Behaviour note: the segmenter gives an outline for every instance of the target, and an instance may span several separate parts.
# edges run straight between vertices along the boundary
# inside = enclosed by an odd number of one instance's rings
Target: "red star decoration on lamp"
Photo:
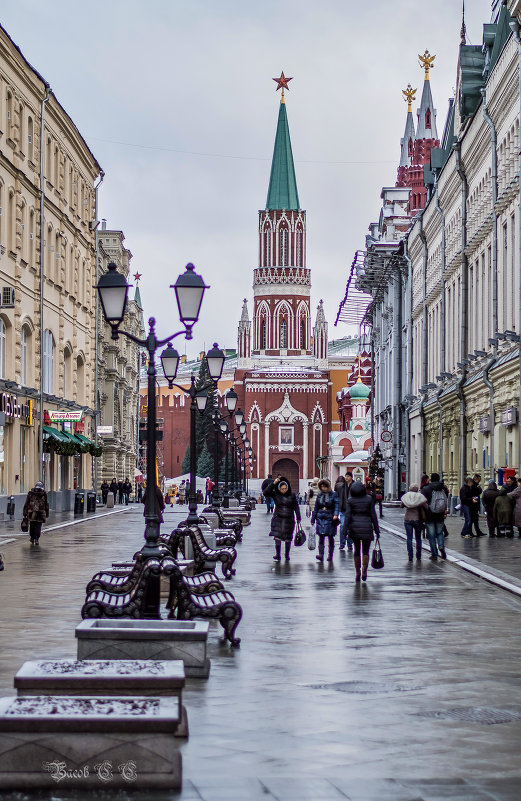
[[[293,78],[292,77],[288,78],[286,78],[283,72],[282,70],[280,78],[273,78],[274,81],[277,82],[277,86],[276,91],[277,91],[282,88],[283,90],[286,89],[289,91],[288,82],[292,80]]]
[[[137,284],[138,284],[140,279],[141,279],[142,275],[137,272],[132,276],[135,278]]]

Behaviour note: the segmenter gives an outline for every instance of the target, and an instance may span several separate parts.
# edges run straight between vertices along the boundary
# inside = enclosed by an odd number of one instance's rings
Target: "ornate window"
[[[21,333],[21,359],[20,363],[21,375],[21,383],[24,387],[28,385],[27,378],[27,367],[28,361],[27,357],[28,351],[28,337],[27,328],[23,325]]]
[[[287,330],[287,322],[284,318],[280,324],[280,348],[284,349],[287,348],[288,337]]]
[[[279,230],[280,256],[280,266],[288,266],[288,229],[284,227]]]
[[[261,319],[260,341],[260,345],[261,349],[265,350],[267,346],[267,338],[266,321],[264,318],[262,321]]]
[[[296,233],[296,252],[295,267],[303,267],[302,260],[302,251],[303,231],[299,228]]]
[[[264,230],[264,266],[268,267],[271,266],[271,232],[268,226]]]
[[[306,349],[306,323],[305,318],[302,317],[300,320],[300,348],[302,349]]]
[[[54,352],[54,340],[51,331],[47,329],[43,332],[42,341],[42,385],[43,391],[49,394],[53,394]]]
[[[431,112],[429,108],[427,108],[425,116],[425,127],[429,129],[431,128]]]

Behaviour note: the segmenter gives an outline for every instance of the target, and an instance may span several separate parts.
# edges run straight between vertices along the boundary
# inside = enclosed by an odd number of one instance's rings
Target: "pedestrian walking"
[[[186,481],[182,479],[178,492],[179,504],[182,505],[185,503],[186,493]]]
[[[124,482],[123,485],[123,495],[125,503],[127,506],[129,503],[130,495],[132,491],[132,486],[130,482],[128,477],[126,477]]]
[[[403,495],[401,499],[401,505],[406,509],[404,519],[404,523],[407,540],[407,549],[409,562],[413,562],[413,538],[414,536],[416,547],[416,560],[421,561],[422,544],[421,539],[423,525],[426,520],[428,504],[425,496],[420,492],[417,484],[411,484],[408,492]]]
[[[272,496],[264,492],[265,488],[271,485],[273,481],[273,477],[269,473],[267,477],[264,481],[261,486],[261,490],[266,504],[266,514],[272,514],[275,507],[274,500]]]
[[[110,491],[110,487],[106,480],[104,480],[101,485],[100,488],[102,499],[102,503],[106,506],[108,493]]]
[[[509,492],[508,495],[510,498],[514,500],[513,519],[513,525],[517,527],[518,531],[518,537],[521,538],[521,478],[517,478],[517,486],[514,490]]]
[[[472,492],[472,503],[470,507],[471,522],[471,526],[473,526],[478,537],[482,536],[486,536],[486,533],[482,531],[479,526],[480,502],[480,497],[482,493],[482,489],[480,485],[482,475],[475,473],[472,479],[472,484],[471,488]]]
[[[485,509],[488,531],[490,537],[496,537],[496,524],[494,518],[494,507],[495,501],[499,494],[496,482],[492,478],[488,483],[488,487],[484,491],[482,495],[482,501]]]
[[[379,538],[379,525],[373,499],[367,494],[365,486],[361,482],[357,481],[351,485],[344,524],[345,536],[349,535],[353,542],[354,552],[355,582],[366,581],[369,562],[370,545],[375,535]]]
[[[23,520],[27,521],[29,530],[30,544],[37,544],[41,535],[42,524],[46,521],[49,514],[49,506],[46,492],[42,482],[37,482],[32,490],[30,490],[26,498],[23,509]]]
[[[340,523],[340,536],[339,551],[344,552],[346,545],[349,552],[353,551],[353,543],[350,537],[345,538],[344,533],[345,514],[347,509],[347,501],[349,497],[351,486],[353,482],[352,472],[348,471],[345,476],[339,476],[335,484],[335,490],[339,497]]]
[[[121,506],[123,503],[124,495],[123,486],[124,482],[120,480],[117,485],[118,497],[118,502]]]
[[[460,500],[460,505],[464,518],[464,524],[461,533],[461,537],[468,538],[475,536],[472,533],[472,523],[471,510],[470,508],[473,503],[473,481],[471,477],[467,477],[460,490],[459,496]]]
[[[318,548],[317,560],[322,562],[324,560],[325,538],[328,537],[328,552],[327,561],[332,561],[334,549],[334,539],[336,532],[336,528],[340,522],[339,497],[336,491],[332,490],[330,482],[326,479],[321,479],[318,485],[319,492],[316,501],[311,518],[311,524],[316,524],[316,532],[319,541]]]
[[[264,482],[263,487],[264,494],[273,498],[275,509],[271,522],[270,536],[274,537],[275,547],[275,554],[273,558],[276,562],[281,562],[281,552],[282,540],[285,544],[285,560],[289,562],[291,547],[295,525],[295,521],[300,522],[301,518],[300,509],[295,495],[291,490],[289,482],[285,477],[278,475],[275,480],[269,480],[269,483]]]
[[[425,473],[423,473],[421,477],[420,486],[420,492],[429,482],[429,476]]]
[[[374,493],[375,501],[378,505],[379,509],[379,515],[380,519],[383,518],[383,509],[384,487],[384,483],[383,478],[377,477],[373,485],[373,489]]]
[[[136,492],[137,502],[140,503],[142,502],[143,494],[143,487],[141,483],[137,483],[136,486]]]
[[[210,477],[207,477],[206,480],[204,504],[212,504],[213,490],[214,484]]]
[[[111,482],[109,489],[110,492],[113,493],[114,499],[114,503],[118,502],[117,501],[118,488],[118,484],[116,478],[114,477]]]
[[[510,495],[508,486],[504,485],[500,490],[498,495],[495,501],[493,510],[494,516],[494,521],[497,527],[497,536],[513,538],[513,512],[515,501]]]
[[[426,497],[428,505],[426,513],[427,517],[426,521],[427,531],[431,549],[431,553],[430,560],[437,561],[439,551],[442,559],[446,559],[446,554],[443,529],[447,512],[447,498],[449,493],[448,489],[441,480],[438,473],[432,473],[430,477],[430,481],[422,490],[422,494]]]
[[[307,501],[309,509],[309,516],[311,516],[313,512],[317,497],[319,492],[318,485],[320,480],[319,477],[314,477],[308,486]]]

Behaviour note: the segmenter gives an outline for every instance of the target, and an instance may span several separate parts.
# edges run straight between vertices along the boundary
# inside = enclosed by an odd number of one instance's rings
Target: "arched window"
[[[72,353],[69,347],[67,347],[64,352],[64,369],[63,373],[64,377],[64,397],[69,400],[72,400]]]
[[[22,386],[27,386],[27,364],[28,362],[27,357],[27,353],[28,345],[27,340],[28,336],[26,327],[23,325],[21,333],[21,360],[20,364],[21,374],[21,382]]]
[[[48,136],[46,146],[46,175],[47,181],[51,182],[52,174],[52,145],[51,138]]]
[[[429,129],[431,128],[431,112],[429,108],[427,108],[425,116],[425,127]]]
[[[408,153],[409,157],[412,156],[413,152],[413,143],[412,138],[409,138],[408,145]]]
[[[0,318],[0,378],[5,379],[6,377],[6,346],[7,342],[6,333],[6,327],[4,321]]]
[[[54,378],[54,341],[53,336],[50,330],[46,329],[43,333],[42,342],[42,383],[43,391],[49,394],[53,394]]]
[[[12,94],[9,90],[7,93],[7,132],[8,138],[12,138],[11,133],[12,135],[13,117],[13,98]]]
[[[303,267],[302,258],[302,249],[303,233],[302,229],[298,229],[296,235],[296,252],[295,267]]]
[[[264,318],[261,322],[261,334],[260,338],[261,342],[261,349],[265,350],[267,346],[267,338],[266,321]]]
[[[300,348],[302,349],[306,349],[306,323],[305,318],[302,317],[300,320]]]
[[[58,190],[59,180],[59,152],[57,144],[54,149],[54,185],[56,190]]]
[[[280,253],[280,266],[288,266],[288,228],[281,228],[279,231]]]
[[[85,376],[84,361],[82,356],[78,356],[77,361],[77,369],[76,373],[77,387],[77,392],[76,401],[81,404],[85,403]]]
[[[8,206],[7,229],[8,239],[7,246],[9,251],[14,252],[15,246],[15,227],[16,223],[15,212],[15,201],[14,192],[9,191]]]
[[[288,339],[287,334],[287,323],[285,319],[283,319],[280,324],[280,348],[283,349],[287,348],[287,343]]]
[[[270,227],[266,227],[264,231],[264,266],[268,267],[271,266],[271,232],[269,228]]]

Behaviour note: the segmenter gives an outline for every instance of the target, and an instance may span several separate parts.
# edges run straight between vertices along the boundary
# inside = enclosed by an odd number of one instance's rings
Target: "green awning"
[[[58,442],[69,442],[69,437],[65,433],[53,428],[49,426],[43,425],[43,431],[50,437],[54,439]]]
[[[66,431],[60,432],[65,436],[68,441],[72,441],[75,445],[83,446],[85,444],[77,437],[79,436]]]
[[[78,440],[79,440],[82,445],[88,445],[90,446],[95,444],[90,440],[81,434],[79,433],[75,433],[74,437]]]

